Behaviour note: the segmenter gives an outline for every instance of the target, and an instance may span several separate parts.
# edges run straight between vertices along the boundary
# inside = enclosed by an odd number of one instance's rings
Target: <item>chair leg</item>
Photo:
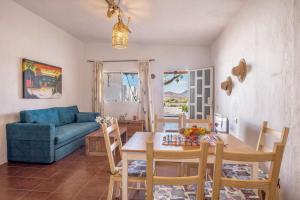
[[[116,190],[115,194],[116,193],[115,195],[116,199],[122,199],[120,198],[121,196],[121,182],[117,182],[116,187],[117,185]]]
[[[113,198],[113,192],[114,184],[114,180],[112,176],[111,174],[110,179],[109,185],[108,192],[107,200],[112,200]]]

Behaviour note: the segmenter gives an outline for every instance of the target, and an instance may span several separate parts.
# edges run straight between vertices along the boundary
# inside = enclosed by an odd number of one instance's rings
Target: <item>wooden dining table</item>
[[[136,132],[128,141],[122,148],[122,160],[123,164],[122,171],[122,199],[127,200],[128,196],[128,161],[133,160],[146,160],[146,144],[149,138],[153,138],[154,150],[172,150],[177,151],[191,149],[199,148],[199,146],[187,146],[165,145],[163,143],[163,139],[165,135],[170,135],[170,133],[164,132],[154,132],[156,133],[148,132]],[[223,140],[225,146],[224,151],[231,151],[247,153],[252,153],[256,152],[256,150],[242,141],[232,135],[228,134],[224,134],[218,133],[217,135],[219,139]],[[209,147],[208,163],[213,164],[215,159],[215,154],[214,156],[215,149],[214,145]],[[253,165],[252,178],[258,178],[258,163],[250,163]],[[198,162],[198,158],[193,160],[185,160],[181,162],[191,162],[195,163]],[[158,160],[163,161],[178,162],[178,160]],[[175,135],[180,133],[171,133]],[[232,164],[232,161],[227,162]]]

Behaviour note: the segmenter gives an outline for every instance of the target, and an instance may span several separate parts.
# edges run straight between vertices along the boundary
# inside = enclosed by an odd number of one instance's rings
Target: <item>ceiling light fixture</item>
[[[130,17],[128,17],[128,24],[126,25],[123,23],[122,16],[123,13],[120,7],[119,8],[120,0],[119,0],[117,4],[114,0],[106,0],[106,1],[108,4],[107,16],[108,18],[112,18],[116,14],[118,18],[118,22],[113,26],[112,35],[112,47],[115,48],[120,49],[124,49],[128,47],[128,43],[129,33],[131,33],[131,32],[128,27],[130,21]]]

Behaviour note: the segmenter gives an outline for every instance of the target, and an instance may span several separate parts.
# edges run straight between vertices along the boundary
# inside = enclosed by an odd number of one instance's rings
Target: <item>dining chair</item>
[[[196,194],[196,199],[200,200],[204,199],[204,189],[206,172],[208,149],[208,143],[204,141],[201,141],[200,148],[193,150],[172,151],[162,150],[157,151],[153,149],[153,143],[152,138],[147,141],[147,177],[146,181],[147,189],[147,200],[174,199],[190,199],[189,195],[189,191],[188,187],[183,186],[196,186],[196,193],[193,188],[190,194],[194,196]],[[165,159],[171,160],[169,162],[175,161],[180,162],[189,159],[198,159],[198,174],[195,176],[173,177],[159,176],[155,175],[154,160]]]
[[[164,129],[164,132],[178,132],[182,127],[182,123],[180,115],[177,117],[172,117],[168,118],[164,117],[165,118],[159,118],[157,114],[155,114],[154,119],[154,132],[158,132],[159,130],[159,125],[161,124],[165,125],[166,123],[175,124],[173,125],[177,124],[177,127],[169,129]]]
[[[207,119],[187,119],[185,114],[180,115],[180,116],[182,123],[182,128],[188,128],[194,126],[207,128],[207,129],[210,133],[212,130],[212,120],[210,116],[207,117]],[[192,169],[197,169],[197,165],[193,163],[184,163],[184,164],[182,167],[182,173],[187,174],[191,174]],[[210,167],[208,171],[210,171],[211,168]]]
[[[238,152],[234,152],[224,151],[224,141],[218,141],[216,146],[215,153],[215,162],[213,178],[212,199],[215,200],[220,200],[220,194],[223,195],[221,199],[250,199],[261,199],[254,191],[254,189],[264,190],[266,193],[266,200],[273,200],[275,199],[277,183],[284,151],[284,143],[277,143],[275,144],[272,152],[258,152],[252,153]],[[271,162],[271,167],[269,173],[269,178],[263,180],[255,179],[238,179],[225,176],[222,176],[223,160],[229,161],[248,162]],[[236,197],[233,198],[232,194]],[[221,189],[223,191],[220,193]]]
[[[280,131],[277,131],[269,127],[268,126],[268,122],[264,120],[261,126],[259,137],[256,150],[259,152],[271,152],[274,145],[274,143],[278,142],[284,145],[285,146],[286,145],[289,132],[289,128],[285,127]],[[223,173],[228,177],[233,177],[237,178],[250,179],[253,175],[253,168],[252,164],[224,164],[223,167]],[[268,177],[270,169],[270,164],[268,163],[259,163],[258,176],[258,178],[262,180],[266,180]],[[279,177],[277,181],[278,182],[278,186],[276,192],[276,198],[277,200],[280,192]]]
[[[182,128],[186,128],[191,127],[195,125],[198,127],[198,126],[201,127],[207,128],[208,131],[212,131],[212,121],[211,116],[209,116],[205,119],[190,119],[186,118],[186,116],[184,113],[182,116]]]
[[[101,124],[104,137],[105,144],[108,158],[110,170],[110,179],[107,200],[111,200],[113,196],[113,191],[115,182],[119,182],[118,187],[118,193],[120,188],[120,183],[122,179],[122,160],[119,161],[117,165],[115,163],[114,154],[117,148],[122,159],[121,147],[122,149],[122,142],[118,123],[117,119],[112,119],[110,122]],[[137,183],[137,187],[133,187],[128,189],[134,189],[141,190],[140,183],[145,183],[146,179],[146,162],[139,160],[135,160],[128,163],[128,182]],[[113,137],[114,139],[112,141],[110,135],[114,133]]]

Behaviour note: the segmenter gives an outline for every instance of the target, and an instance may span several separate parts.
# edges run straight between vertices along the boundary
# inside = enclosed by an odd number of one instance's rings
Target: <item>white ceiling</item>
[[[229,22],[234,19],[235,15],[243,4],[244,0],[121,0],[121,6],[126,13],[132,17],[130,28],[133,32],[130,36],[130,42],[152,44],[171,44],[194,45],[207,45],[211,44]],[[105,0],[14,0],[19,4],[61,28],[84,42],[110,42],[112,26],[116,21],[116,19],[109,19],[105,17],[107,6]]]

